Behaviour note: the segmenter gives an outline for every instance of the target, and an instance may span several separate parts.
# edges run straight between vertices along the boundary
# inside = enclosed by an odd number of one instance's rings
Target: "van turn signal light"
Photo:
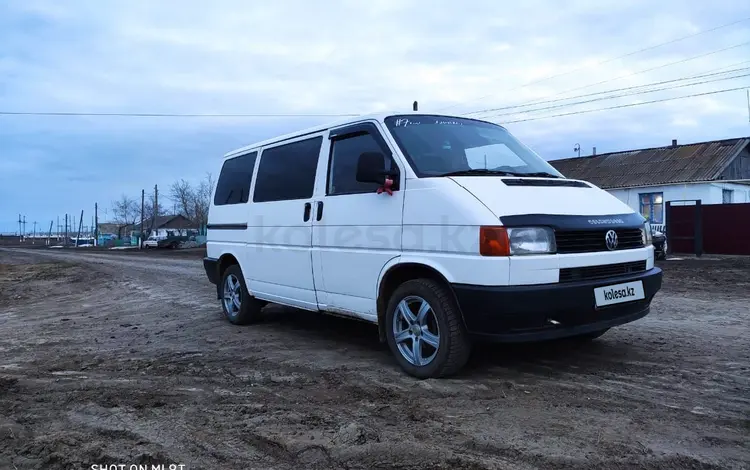
[[[480,238],[479,242],[480,254],[483,256],[510,256],[510,247],[509,238],[505,227],[483,226],[480,229]]]

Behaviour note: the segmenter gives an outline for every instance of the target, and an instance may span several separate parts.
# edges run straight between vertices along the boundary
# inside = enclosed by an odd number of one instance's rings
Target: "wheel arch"
[[[217,271],[216,273],[218,282],[216,284],[216,289],[217,299],[220,299],[221,297],[222,280],[224,272],[232,265],[238,265],[242,269],[238,260],[232,253],[226,252],[221,255],[218,259],[216,267]]]
[[[416,258],[396,257],[384,266],[379,277],[376,295],[376,306],[380,341],[385,343],[385,316],[388,302],[392,293],[405,281],[418,278],[427,278],[435,280],[445,286],[449,291],[463,319],[461,311],[447,271],[438,263],[426,259]]]

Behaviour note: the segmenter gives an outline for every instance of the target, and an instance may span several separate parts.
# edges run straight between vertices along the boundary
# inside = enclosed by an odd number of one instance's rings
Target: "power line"
[[[532,121],[560,117],[596,112],[600,111],[624,108],[639,106],[658,103],[676,100],[722,93],[747,89],[747,86],[719,90],[682,96],[649,101],[637,103],[633,103],[589,110],[584,110],[545,116],[508,121],[502,122],[505,124]]]
[[[683,63],[722,52],[744,46],[750,44],[750,41],[749,41],[698,55],[661,65],[641,70],[598,82],[573,88],[549,95],[542,99],[525,103],[525,104],[530,105],[543,103],[546,98],[562,95],[566,94],[570,92],[588,88],[607,83],[624,78],[659,69]]]
[[[665,91],[704,84],[736,79],[750,76],[750,74],[745,74],[732,77],[716,78],[716,79],[700,81],[700,82],[676,85],[643,91],[624,93],[617,95],[607,96],[569,103],[556,105],[533,109],[528,111],[523,111],[520,113],[536,112],[569,107],[577,105],[600,101],[613,99],[630,96],[637,96],[643,94],[647,94],[661,91]],[[483,117],[486,119],[492,117],[505,116],[519,114],[519,112],[508,112]]]
[[[496,108],[489,108],[484,110],[471,112],[465,115],[485,113],[515,109],[525,108],[542,104],[556,103],[576,99],[618,92],[622,91],[633,90],[671,83],[675,83],[690,80],[739,72],[750,70],[750,67],[744,67],[722,72],[704,73],[696,75],[646,84],[607,90],[580,95],[572,97],[555,99],[500,107]],[[732,66],[750,62],[749,60],[733,64]],[[711,70],[721,70],[728,67],[721,67],[723,68]]]
[[[232,118],[239,117],[243,118],[248,117],[254,118],[275,117],[355,117],[360,114],[202,114],[180,113],[123,113],[71,112],[46,112],[42,111],[38,112],[34,111],[27,112],[15,111],[0,111],[0,115],[15,116],[72,116],[105,117],[174,117],[197,118]]]
[[[528,82],[505,91],[508,92],[513,91],[535,84],[563,76],[586,69],[592,66],[599,66],[617,60],[668,45],[725,28],[750,20],[750,16],[742,19],[734,21],[692,34],[661,43],[634,51],[612,58],[603,60],[591,65],[581,67],[565,72],[535,80]],[[480,100],[497,95],[496,93],[477,98],[438,109],[440,111]]]

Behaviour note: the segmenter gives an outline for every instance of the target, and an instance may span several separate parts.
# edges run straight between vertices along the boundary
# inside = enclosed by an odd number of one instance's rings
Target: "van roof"
[[[481,120],[469,117],[446,114],[434,112],[410,111],[401,111],[373,113],[356,116],[311,127],[257,142],[231,151],[225,154],[223,158],[229,158],[263,146],[270,145],[281,141],[290,139],[305,135],[324,131],[333,128],[362,121],[373,120],[380,122],[384,121],[386,117],[397,115],[422,115],[441,116],[455,118]]]

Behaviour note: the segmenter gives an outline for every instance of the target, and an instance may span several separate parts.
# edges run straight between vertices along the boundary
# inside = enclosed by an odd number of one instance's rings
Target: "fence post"
[[[694,246],[696,258],[702,256],[703,252],[703,237],[702,214],[702,207],[701,200],[696,200],[695,210],[695,214],[694,241]]]
[[[670,227],[671,213],[671,207],[672,209],[671,201],[667,201],[665,208],[665,231],[667,247],[666,251],[666,255],[672,254],[672,248],[673,242],[671,233],[673,232]]]

